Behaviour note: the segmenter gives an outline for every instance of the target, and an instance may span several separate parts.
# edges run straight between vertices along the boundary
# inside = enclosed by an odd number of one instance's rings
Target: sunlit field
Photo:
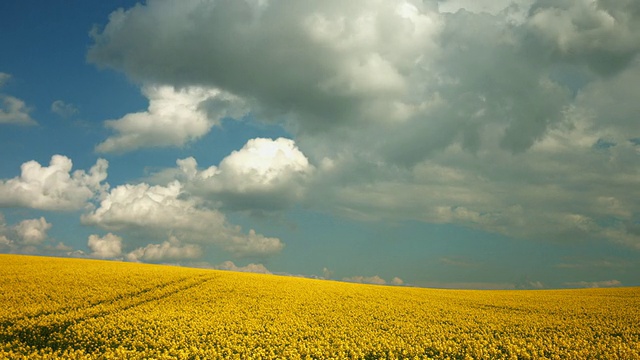
[[[104,261],[0,255],[0,358],[17,359],[89,358],[102,359],[270,359],[274,358],[333,359],[351,358],[362,359],[640,359],[640,288],[531,291],[467,291],[378,286],[279,276]]]

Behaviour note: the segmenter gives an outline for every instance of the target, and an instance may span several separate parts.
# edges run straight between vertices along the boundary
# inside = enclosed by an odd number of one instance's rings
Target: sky
[[[105,259],[313,277],[354,282],[443,288],[522,289],[640,286],[640,2],[633,0],[432,0],[342,0],[146,1],[25,0],[0,3],[0,252]]]

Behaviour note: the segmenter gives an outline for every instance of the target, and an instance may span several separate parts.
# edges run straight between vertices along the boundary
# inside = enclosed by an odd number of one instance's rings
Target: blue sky
[[[0,159],[0,252],[96,258],[309,276],[348,281],[454,288],[566,288],[640,285],[640,104],[640,7],[632,1],[395,1],[183,1],[50,1],[0,2]]]

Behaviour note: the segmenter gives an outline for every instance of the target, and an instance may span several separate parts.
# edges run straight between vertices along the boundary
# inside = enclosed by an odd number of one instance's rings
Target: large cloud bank
[[[148,89],[174,89],[159,95],[145,89],[150,99],[150,111],[106,123],[118,133],[98,147],[110,152],[109,142],[127,142],[123,149],[180,144],[198,138],[223,118],[204,114],[216,109],[233,118],[247,113],[259,120],[285,125],[311,166],[291,158],[290,167],[273,166],[287,178],[267,183],[259,166],[242,168],[233,154],[210,173],[209,182],[198,189],[221,196],[226,207],[244,209],[251,203],[240,201],[248,193],[255,197],[267,187],[275,193],[281,184],[295,184],[293,195],[281,193],[282,205],[268,199],[256,204],[273,210],[295,201],[365,219],[385,218],[458,223],[511,236],[558,240],[587,239],[605,240],[640,249],[640,161],[640,130],[637,125],[640,67],[640,5],[635,1],[578,0],[497,2],[435,1],[193,1],[176,2],[159,0],[112,13],[106,26],[93,32],[94,43],[87,56],[92,63],[122,71]],[[86,219],[120,227],[122,219],[104,209]],[[170,127],[189,121],[183,132],[162,133],[161,107],[169,109]],[[230,180],[250,170],[258,174],[254,183],[242,188],[230,185]],[[206,112],[200,104],[214,92],[230,100],[208,105]],[[174,98],[188,95],[187,106],[158,102],[157,97]],[[206,182],[192,160],[183,165]],[[204,216],[194,203],[187,205],[194,216]],[[125,140],[132,128],[138,139]],[[252,143],[239,152],[249,154]]]

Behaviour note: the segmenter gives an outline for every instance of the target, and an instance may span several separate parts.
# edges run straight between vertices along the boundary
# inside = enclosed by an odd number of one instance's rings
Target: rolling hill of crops
[[[0,255],[0,358],[67,359],[81,358],[110,359],[268,359],[277,358],[306,359],[350,358],[363,359],[392,358],[427,359],[640,359],[640,288],[528,291],[469,291],[377,286],[290,277],[105,261],[6,255]]]

